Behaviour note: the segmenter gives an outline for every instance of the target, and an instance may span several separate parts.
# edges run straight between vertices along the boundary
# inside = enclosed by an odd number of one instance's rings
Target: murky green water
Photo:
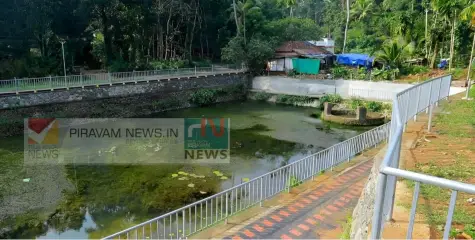
[[[24,167],[22,163],[23,155],[23,136],[0,139],[0,201],[0,238],[99,238],[192,202],[262,174],[354,136],[366,129],[347,129],[327,126],[317,119],[309,117],[316,109],[253,102],[222,104],[215,106],[174,111],[146,117],[222,117],[231,118],[231,164],[195,166],[178,164],[139,166],[46,166]]]

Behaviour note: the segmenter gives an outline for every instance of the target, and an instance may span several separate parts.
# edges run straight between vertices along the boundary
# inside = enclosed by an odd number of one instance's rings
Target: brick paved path
[[[324,183],[311,191],[300,194],[296,200],[272,211],[268,214],[247,225],[234,234],[226,236],[225,239],[316,239],[325,237],[324,233],[334,230],[340,225],[346,221],[348,214],[351,214],[351,210],[355,207],[373,164],[372,160],[363,163],[334,178],[327,183]]]

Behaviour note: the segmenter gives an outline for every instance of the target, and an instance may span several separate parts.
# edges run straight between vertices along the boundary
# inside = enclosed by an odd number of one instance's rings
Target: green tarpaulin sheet
[[[298,73],[309,74],[318,74],[319,72],[320,64],[320,60],[318,59],[306,59],[294,58],[293,60],[292,58],[293,69],[295,69]]]

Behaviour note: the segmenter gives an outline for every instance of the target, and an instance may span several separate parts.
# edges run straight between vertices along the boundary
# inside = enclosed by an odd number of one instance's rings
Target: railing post
[[[385,199],[385,204],[384,206],[386,210],[387,208],[387,215],[386,220],[388,221],[392,219],[393,210],[395,197],[395,191],[397,182],[397,178],[394,176],[386,176]],[[392,158],[389,164],[389,166],[395,168],[399,168],[399,163],[402,140],[402,133],[401,135],[397,141],[396,147],[393,152],[395,154],[391,156]],[[384,208],[383,211],[384,213]]]
[[[195,66],[194,68],[195,76],[197,76],[197,67]]]
[[[331,171],[333,171],[333,167],[335,159],[336,151],[335,152],[335,147],[332,147],[331,160]]]
[[[135,70],[133,70],[132,73],[132,79],[136,84],[137,82],[135,80]]]
[[[441,99],[440,96],[442,84],[442,76],[439,81],[440,81],[439,84],[438,95],[436,103],[436,106],[440,105],[439,104],[439,100]]]
[[[51,74],[50,76],[49,74],[49,84],[51,91],[53,91],[52,78]]]
[[[108,72],[108,81],[110,85],[111,87],[112,85],[112,81],[111,74],[112,73]]]
[[[80,75],[80,84],[83,89],[84,87],[83,80],[83,76],[81,72]]]
[[[16,77],[14,77],[14,81],[16,90],[16,94],[19,94],[19,86],[18,81]]]
[[[68,90],[68,85],[67,76],[64,76],[65,82],[65,86]]]
[[[214,74],[214,66],[215,65],[211,64],[211,72],[213,76]]]
[[[418,121],[417,120],[417,115],[419,111],[419,107],[420,97],[421,88],[419,85],[418,90],[417,97],[416,106],[416,110],[414,118],[414,122]]]
[[[379,173],[378,178],[376,191],[375,196],[375,204],[373,212],[372,222],[371,235],[371,239],[381,239],[382,226],[383,222],[383,211],[382,211],[384,203],[385,197],[385,192],[387,176],[385,174]]]
[[[426,114],[430,113],[429,112],[429,108],[431,104],[432,90],[432,85],[433,81],[431,81],[430,84],[429,97],[428,102],[429,106],[426,108]]]
[[[433,111],[433,107],[434,107],[432,103],[431,103],[429,107],[429,115],[428,126],[427,130],[430,134],[431,129],[432,119]]]
[[[225,215],[225,219],[224,223],[227,224],[228,222],[228,211],[229,213],[228,208],[228,201],[229,195],[228,197],[228,192],[226,192],[225,197],[226,198],[225,205],[225,212],[226,210]]]
[[[264,177],[261,177],[260,180],[260,192],[259,190],[260,197],[260,201],[259,206],[262,207],[263,201],[263,183]]]
[[[290,193],[291,183],[291,171],[292,165],[290,165],[287,172],[288,172],[288,180],[287,184],[288,184],[287,192]]]

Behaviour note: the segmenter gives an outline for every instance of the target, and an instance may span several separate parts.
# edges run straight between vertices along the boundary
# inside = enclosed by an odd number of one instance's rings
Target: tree
[[[387,66],[394,69],[401,69],[403,63],[412,53],[414,49],[413,43],[406,43],[403,39],[399,38],[400,39],[389,41],[387,42],[380,51],[376,52],[376,58],[381,61]]]
[[[472,29],[475,28],[475,2],[472,2],[471,4],[462,10],[461,15],[462,20],[467,21],[469,21],[469,24]],[[465,98],[468,99],[469,97],[470,87],[471,83],[470,78],[471,74],[475,48],[475,31],[473,34],[473,39],[471,51],[468,68],[467,78],[466,83],[467,81],[467,89]]]
[[[290,17],[293,17],[293,8],[296,4],[297,6],[297,0],[278,0],[278,4],[285,7],[286,8],[290,8]]]
[[[348,28],[350,17],[350,5],[349,0],[346,0],[346,22],[344,35],[343,52],[344,53],[346,49],[347,36]]]

